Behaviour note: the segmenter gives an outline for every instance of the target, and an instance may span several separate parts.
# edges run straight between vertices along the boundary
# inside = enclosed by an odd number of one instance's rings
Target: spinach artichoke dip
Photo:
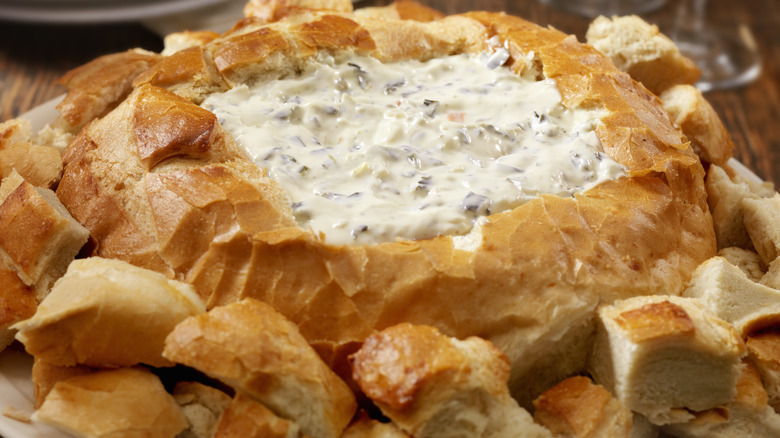
[[[416,239],[467,234],[481,218],[513,208],[543,193],[568,197],[626,173],[623,167],[604,154],[595,132],[598,112],[564,108],[554,80],[520,77],[502,66],[509,57],[508,50],[500,48],[478,55],[457,55],[423,61],[382,62],[367,56],[351,55],[342,59],[324,55],[299,74],[210,95],[201,105],[216,114],[223,127],[267,174],[279,182],[289,195],[294,214],[300,226],[323,234],[330,244],[371,244],[403,238]]]

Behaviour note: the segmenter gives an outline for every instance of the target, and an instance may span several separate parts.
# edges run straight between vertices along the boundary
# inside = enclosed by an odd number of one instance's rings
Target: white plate
[[[181,13],[226,2],[228,0],[47,0],[0,0],[0,18],[11,21],[66,24],[100,23],[141,20]]]

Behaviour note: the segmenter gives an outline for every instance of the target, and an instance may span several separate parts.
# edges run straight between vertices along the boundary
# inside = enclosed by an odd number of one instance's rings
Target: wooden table
[[[21,24],[0,21],[0,120],[7,120],[65,92],[55,81],[64,72],[102,54],[120,51],[135,47],[158,51],[162,48],[162,39],[140,24],[132,23],[78,26]],[[707,96],[732,134],[736,145],[735,156],[764,179],[780,184],[780,72],[780,3],[773,0],[756,0],[752,2],[736,2],[732,0],[709,0],[708,19],[710,25],[726,27],[744,23],[751,29],[763,57],[763,68],[761,76],[751,84],[736,90],[709,92]],[[583,40],[589,20],[545,5],[536,0],[421,0],[422,3],[447,13],[454,13],[477,9],[496,11],[503,10],[541,24],[548,24]],[[668,4],[661,9],[644,16],[650,21],[658,23],[669,22],[676,8],[676,0],[667,0]],[[387,5],[390,0],[364,0],[357,6]]]

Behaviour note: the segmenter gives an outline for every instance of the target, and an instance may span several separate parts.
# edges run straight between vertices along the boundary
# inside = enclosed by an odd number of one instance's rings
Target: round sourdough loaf
[[[166,56],[135,79],[133,91],[119,106],[81,131],[64,154],[64,173],[56,193],[75,217],[91,231],[94,255],[121,259],[191,283],[211,308],[251,296],[271,305],[299,326],[302,334],[337,371],[347,370],[345,358],[372,332],[402,322],[433,325],[450,337],[482,336],[504,350],[512,363],[511,389],[523,403],[564,376],[583,368],[592,332],[594,309],[600,303],[638,295],[679,293],[697,265],[715,253],[715,238],[703,184],[704,170],[682,134],[673,126],[657,98],[589,46],[577,42],[576,38],[502,13],[475,12],[424,21],[380,19],[371,14],[299,11],[271,23],[249,18],[213,41]],[[512,210],[488,217],[474,250],[456,249],[451,236],[359,246],[329,246],[318,235],[297,226],[283,190],[243,154],[212,113],[198,106],[207,95],[246,83],[270,80],[299,71],[321,52],[354,52],[387,62],[483,52],[491,38],[500,40],[511,56],[505,67],[524,75],[530,67],[557,84],[565,107],[597,109],[604,112],[596,131],[605,153],[626,167],[628,176],[600,185],[570,199],[544,195]]]

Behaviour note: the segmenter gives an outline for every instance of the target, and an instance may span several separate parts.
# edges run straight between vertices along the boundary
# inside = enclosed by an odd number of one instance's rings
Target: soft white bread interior
[[[15,170],[27,181],[31,184],[38,187],[51,188],[59,181],[62,170],[62,163],[59,149],[49,146],[49,142],[59,145],[59,141],[52,136],[44,139],[34,138],[32,131],[32,123],[25,119],[11,119],[0,124],[0,179],[7,177]],[[53,133],[54,129],[47,129],[47,133]]]
[[[93,257],[74,261],[46,298],[42,301],[33,317],[12,326],[19,331],[16,336],[24,345],[28,353],[54,364],[68,366],[78,364],[99,367],[131,366],[140,363],[155,366],[169,366],[173,364],[162,357],[165,337],[182,319],[205,311],[205,306],[189,284],[165,278],[162,274],[134,266],[122,261]]]
[[[363,392],[379,407],[383,414],[404,431],[415,437],[454,437],[463,436],[496,437],[551,437],[550,431],[533,422],[531,415],[511,398],[507,385],[510,369],[508,359],[500,350],[485,340],[475,337],[460,340],[443,335],[433,327],[402,323],[369,336],[359,350],[350,357],[354,378]]]
[[[171,332],[165,342],[164,356],[170,360],[196,369],[233,387],[238,391],[264,404],[279,416],[297,423],[305,434],[314,438],[338,437],[351,420],[357,408],[355,397],[347,385],[327,366],[303,337],[296,326],[267,304],[253,299],[247,299],[227,305],[214,308],[207,313],[184,320]]]
[[[24,283],[33,289],[39,301],[47,295],[53,283],[64,274],[68,266],[75,258],[89,238],[89,231],[71,216],[52,190],[34,186],[28,182],[15,170],[0,183],[0,259],[17,273]]]
[[[743,338],[754,331],[777,324],[780,320],[780,291],[760,284],[748,278],[742,270],[722,257],[714,257],[701,264],[694,273],[688,288],[683,292],[683,296],[697,299],[706,308],[715,315],[731,323],[737,331]]]
[[[238,393],[233,398],[220,418],[214,432],[213,438],[242,438],[246,437],[269,438],[297,438],[302,436],[299,425],[292,421],[279,417],[263,404],[248,396]]]
[[[701,91],[692,85],[680,84],[665,89],[659,96],[663,104],[664,109],[670,114],[674,123],[679,126],[682,131],[691,142],[694,151],[707,163],[723,165],[731,158],[734,146],[732,138],[721,121],[716,111],[704,97]]]
[[[741,372],[741,359],[746,353],[745,345],[731,325],[712,314],[694,299],[674,296],[649,296],[633,298],[600,308],[598,329],[589,369],[595,381],[608,389],[616,398],[630,409],[646,416],[652,423],[660,425],[687,421],[693,418],[688,410],[697,411],[709,409],[730,402],[736,394],[736,384]]]
[[[729,247],[718,250],[717,255],[724,258],[729,263],[738,267],[744,272],[747,277],[753,281],[759,282],[765,277],[768,270],[767,266],[756,252],[752,250],[735,247]]]
[[[615,399],[603,386],[594,384],[590,378],[582,376],[576,376],[565,379],[540,395],[534,402],[534,418],[536,422],[546,427],[557,437],[588,438],[633,438],[633,415],[631,411]]]
[[[166,392],[159,378],[146,369],[119,368],[112,370],[104,370],[73,377],[56,383],[39,409],[32,416],[33,420],[56,426],[78,437],[89,438],[135,436],[153,438],[173,438],[186,427],[187,422],[178,405],[170,394]]]
[[[586,34],[586,42],[610,58],[617,68],[628,73],[636,80],[643,83],[649,90],[658,95],[675,84],[694,84],[701,73],[693,62],[682,55],[674,42],[660,32],[657,26],[646,22],[636,15],[625,16],[608,18],[603,16],[597,18],[590,24]]]
[[[179,433],[178,438],[213,438],[219,421],[225,411],[231,403],[231,397],[221,390],[195,381],[182,381],[175,384],[172,394],[175,400],[180,407],[187,421],[188,425],[186,429]]]
[[[780,436],[780,416],[767,403],[767,394],[762,385],[762,381],[755,367],[750,363],[746,361],[737,384],[737,392],[734,400],[726,405],[702,412],[696,412],[694,419],[686,423],[672,424],[664,427],[664,432],[672,436],[684,438],[720,438],[763,437],[768,438]]]

